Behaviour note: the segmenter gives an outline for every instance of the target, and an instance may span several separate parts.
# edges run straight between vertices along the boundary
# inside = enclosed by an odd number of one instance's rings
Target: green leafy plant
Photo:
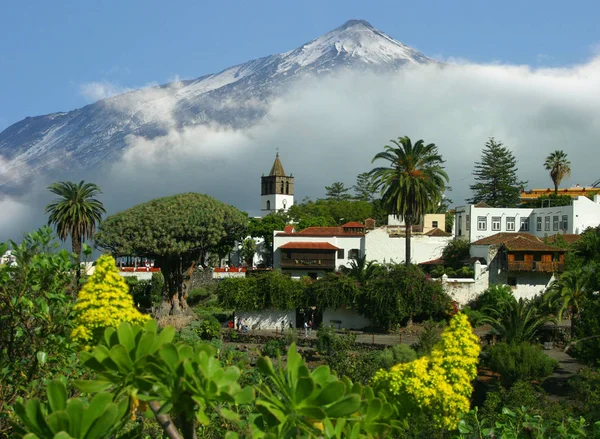
[[[519,343],[499,343],[488,348],[487,353],[488,356],[486,362],[492,370],[500,374],[503,384],[509,386],[518,380],[539,380],[548,377],[553,371],[557,364],[556,360],[552,359],[545,354],[540,347],[534,346],[527,342],[521,342]]]
[[[124,397],[115,402],[111,393],[103,392],[96,394],[89,402],[83,398],[77,398],[67,399],[67,390],[63,382],[59,380],[51,380],[47,387],[47,396],[48,404],[42,404],[36,399],[29,400],[25,405],[19,402],[15,403],[15,412],[23,426],[15,425],[16,437],[27,439],[100,439],[113,437],[115,433],[122,429],[127,419],[125,416],[129,408],[129,401]],[[137,436],[137,432],[133,430],[127,435],[120,435],[120,438],[132,438]]]

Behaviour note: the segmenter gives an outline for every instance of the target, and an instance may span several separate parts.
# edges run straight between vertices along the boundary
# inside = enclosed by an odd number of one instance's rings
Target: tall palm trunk
[[[411,233],[412,225],[410,220],[405,219],[405,254],[406,252],[405,259],[405,263],[408,267],[411,263]]]
[[[555,196],[558,196],[558,189],[559,185],[557,181],[555,179],[554,184],[554,192]]]

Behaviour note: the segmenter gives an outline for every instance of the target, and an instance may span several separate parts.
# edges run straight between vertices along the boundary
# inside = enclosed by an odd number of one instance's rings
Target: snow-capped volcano
[[[0,192],[16,188],[29,175],[38,171],[57,169],[61,171],[91,169],[103,163],[120,158],[129,136],[152,138],[165,135],[171,130],[201,124],[215,123],[235,128],[250,126],[262,118],[268,110],[271,101],[299,78],[324,75],[346,69],[396,70],[407,65],[424,64],[435,62],[417,51],[393,39],[363,20],[350,20],[343,25],[291,51],[254,60],[226,69],[219,73],[198,78],[129,92],[96,102],[76,110],[28,118],[14,124],[0,133]]]

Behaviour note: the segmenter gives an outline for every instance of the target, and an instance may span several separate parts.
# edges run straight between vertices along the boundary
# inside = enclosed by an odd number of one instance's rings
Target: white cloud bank
[[[437,144],[444,158],[453,189],[449,195],[457,204],[470,195],[473,165],[489,137],[495,137],[513,150],[517,158],[520,178],[529,181],[529,187],[548,187],[552,183],[542,165],[546,156],[553,150],[562,149],[569,154],[573,177],[562,184],[588,184],[600,177],[597,155],[600,132],[600,57],[576,67],[534,69],[529,66],[460,64],[415,68],[395,74],[381,75],[347,73],[317,80],[307,80],[293,87],[272,103],[266,117],[254,127],[238,130],[214,126],[196,126],[178,130],[173,129],[165,136],[149,139],[131,137],[121,160],[94,174],[86,174],[86,180],[98,182],[104,190],[104,200],[111,213],[155,197],[186,191],[205,192],[253,214],[259,214],[260,175],[269,172],[277,147],[286,171],[296,177],[296,199],[323,196],[325,185],[337,180],[352,186],[358,173],[370,170],[372,157],[392,138],[405,135]],[[166,127],[171,125],[174,117],[168,110],[163,116]],[[157,109],[171,106],[170,100],[157,99]]]
[[[130,89],[109,81],[104,80],[100,81],[95,81],[79,85],[79,92],[84,98],[90,102],[94,102],[130,91]]]

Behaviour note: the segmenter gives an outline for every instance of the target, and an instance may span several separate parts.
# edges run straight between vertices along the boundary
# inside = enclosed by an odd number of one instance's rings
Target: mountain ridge
[[[410,65],[430,64],[436,61],[390,37],[364,20],[354,19],[290,51],[259,58],[229,67],[219,72],[185,80],[124,92],[67,112],[62,111],[26,118],[10,126],[0,133],[0,162],[11,169],[11,173],[0,173],[0,191],[5,191],[25,183],[32,174],[54,169],[63,171],[91,169],[109,161],[118,159],[127,145],[128,136],[137,136],[150,139],[165,135],[172,129],[180,130],[190,126],[215,123],[235,129],[251,126],[265,116],[273,98],[285,91],[293,82],[306,77],[317,77],[345,70],[395,71]]]

